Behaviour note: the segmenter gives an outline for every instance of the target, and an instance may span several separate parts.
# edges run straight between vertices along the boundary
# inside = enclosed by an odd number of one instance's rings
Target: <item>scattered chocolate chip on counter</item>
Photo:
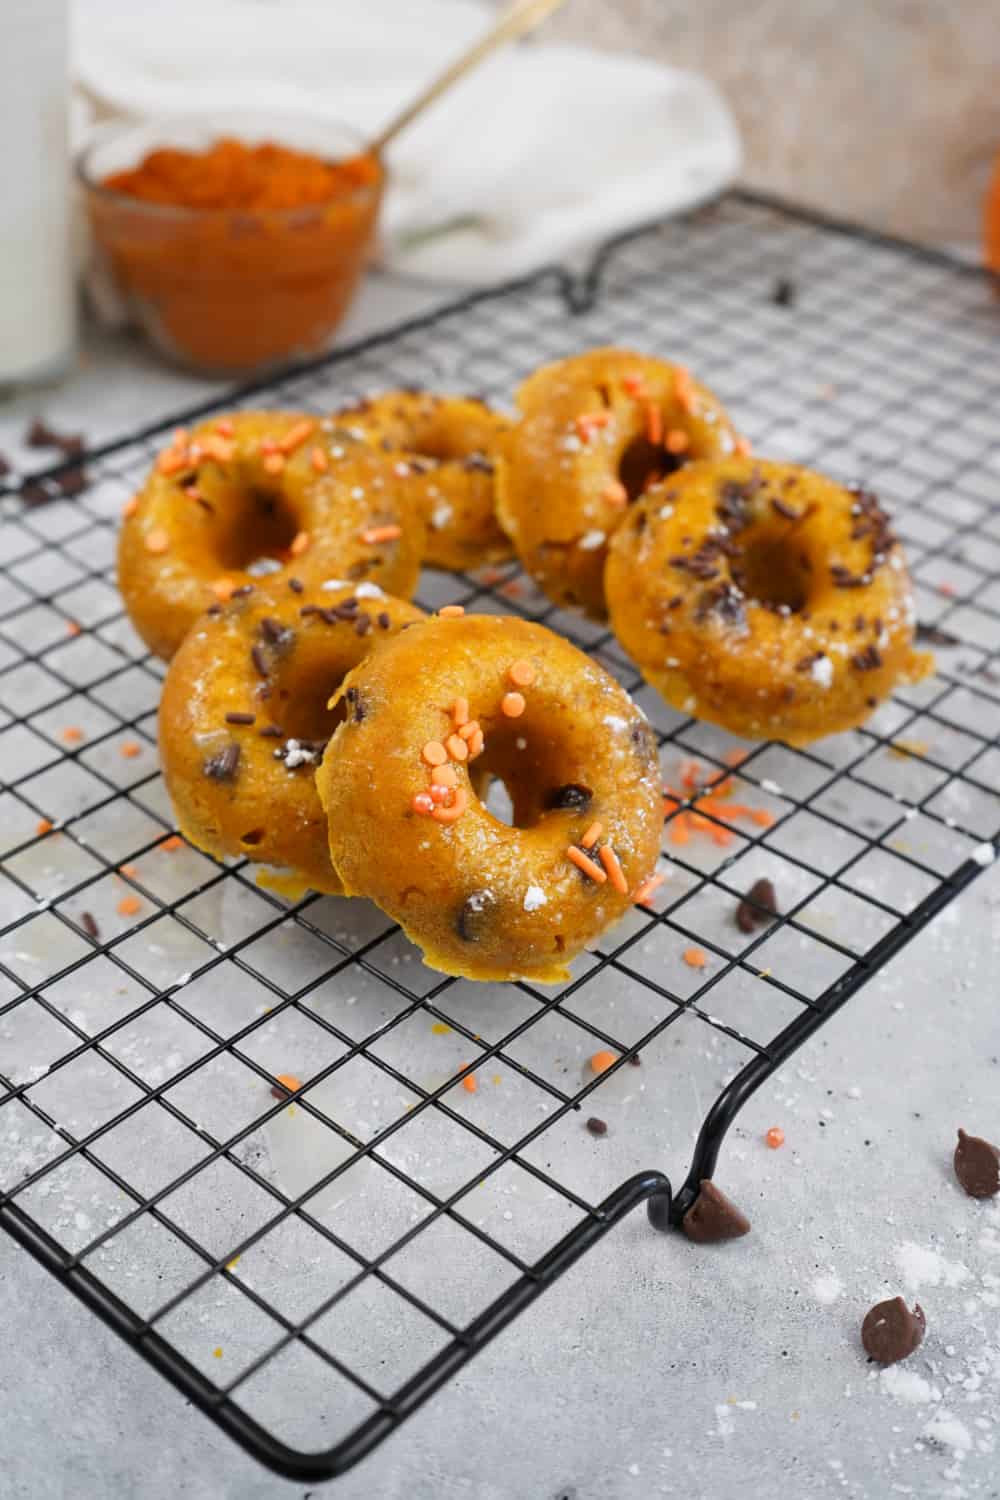
[[[698,1197],[684,1216],[681,1225],[684,1234],[693,1242],[707,1244],[720,1242],[741,1237],[749,1233],[751,1228],[750,1221],[735,1204],[731,1202],[711,1180],[705,1178],[700,1184]]]
[[[775,890],[772,882],[765,877],[755,881],[749,892],[739,903],[736,913],[736,924],[743,933],[753,932],[756,928],[767,925],[779,915]]]
[[[607,1122],[598,1117],[589,1117],[586,1122],[586,1129],[594,1136],[603,1136],[607,1134],[608,1128]]]
[[[862,1344],[869,1358],[885,1365],[893,1364],[906,1358],[916,1350],[923,1340],[926,1329],[925,1315],[918,1302],[911,1312],[902,1296],[897,1296],[874,1305],[865,1316],[861,1330]]]
[[[995,1196],[1000,1190],[1000,1149],[985,1139],[967,1134],[963,1129],[959,1128],[957,1145],[954,1154],[954,1170],[959,1183],[968,1195],[975,1198],[985,1198]]]
[[[790,308],[794,306],[797,298],[797,289],[795,284],[789,277],[781,277],[775,281],[771,294],[771,300],[774,305],[785,308]]]

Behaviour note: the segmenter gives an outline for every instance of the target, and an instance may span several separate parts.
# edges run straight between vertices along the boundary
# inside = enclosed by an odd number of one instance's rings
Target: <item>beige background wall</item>
[[[979,240],[982,199],[991,158],[1000,150],[1000,0],[567,0],[565,11],[546,26],[546,35],[647,54],[707,73],[720,85],[739,119],[747,150],[746,180],[904,234],[936,240]]]

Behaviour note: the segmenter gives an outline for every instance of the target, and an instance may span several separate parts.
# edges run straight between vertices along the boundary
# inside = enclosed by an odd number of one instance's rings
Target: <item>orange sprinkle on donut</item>
[[[595,820],[587,829],[580,841],[581,846],[585,849],[591,849],[600,837],[603,831],[603,826],[600,821]]]
[[[442,765],[448,760],[448,754],[443,743],[432,740],[425,743],[421,751],[421,755],[426,764],[433,767]]]
[[[609,1050],[599,1050],[592,1055],[589,1061],[591,1070],[596,1074],[600,1074],[612,1067],[617,1060],[616,1055]]]
[[[201,441],[200,448],[205,457],[221,464],[227,463],[232,460],[235,450],[234,443],[219,435],[210,435]]]
[[[235,429],[234,422],[228,418],[223,418],[215,423],[215,431],[222,437],[229,438],[233,436]]]
[[[602,498],[608,503],[623,508],[628,502],[628,492],[624,484],[617,480],[610,481],[602,492]]]
[[[473,738],[469,741],[469,760],[474,759],[483,752],[485,743],[484,735],[481,729],[477,729],[476,733]]]
[[[693,392],[690,371],[684,366],[677,365],[675,369],[674,378],[674,397],[680,409],[689,415],[693,407]]]
[[[529,687],[536,681],[536,672],[534,667],[529,661],[521,659],[513,662],[508,671],[509,679],[518,687]]]
[[[480,726],[477,720],[469,720],[459,728],[457,732],[461,738],[467,742],[471,741],[480,730]]]
[[[464,787],[457,787],[454,793],[454,801],[450,807],[439,806],[434,808],[432,815],[437,821],[444,823],[450,823],[458,820],[466,811],[468,804],[468,793]]]
[[[646,435],[651,445],[658,446],[662,443],[663,436],[663,423],[662,414],[658,405],[652,401],[648,401],[645,406],[646,416]]]
[[[664,441],[664,447],[672,454],[679,454],[685,452],[690,446],[690,439],[687,433],[682,429],[671,429],[666,434]]]
[[[308,549],[311,543],[310,533],[306,531],[299,531],[293,538],[288,549],[291,557],[298,557],[305,553]]]
[[[632,897],[633,903],[637,905],[645,905],[658,888],[664,883],[666,877],[661,873],[653,873],[637,887]]]
[[[414,795],[411,802],[412,811],[422,815],[430,815],[434,810],[435,805],[432,797],[429,793],[421,792]]]
[[[579,414],[575,419],[575,424],[578,434],[582,441],[588,442],[594,431],[606,427],[611,419],[610,414],[603,411]]]
[[[590,878],[599,884],[605,883],[608,877],[604,869],[580,849],[573,845],[569,845],[566,851],[567,856],[574,865]]]
[[[165,553],[169,547],[169,537],[166,531],[160,528],[156,528],[148,533],[145,538],[145,549],[152,554],[157,555]]]
[[[628,895],[628,885],[621,865],[615,852],[610,844],[604,844],[599,851],[600,860],[606,872],[611,885],[622,895]]]
[[[455,788],[458,784],[458,774],[453,765],[447,762],[434,768],[431,775],[432,786],[436,785],[446,788]]]
[[[291,453],[309,438],[315,430],[317,424],[315,419],[305,418],[294,424],[280,441],[278,446],[281,452],[287,455]]]
[[[139,500],[137,495],[133,495],[127,499],[122,508],[121,514],[123,518],[127,519],[136,514],[139,506]]]
[[[450,604],[441,608],[438,612],[439,618],[457,618],[465,615],[465,611],[464,606],[454,604]]]
[[[470,717],[468,698],[460,697],[455,699],[451,709],[452,722],[455,728],[459,729],[468,724]]]
[[[643,397],[645,390],[644,381],[640,374],[631,374],[623,377],[622,382],[623,387],[627,394],[635,398]]]
[[[327,456],[323,448],[318,446],[314,446],[311,451],[310,458],[311,467],[318,473],[322,473],[328,470],[329,464]]]
[[[159,473],[165,476],[170,476],[187,466],[188,462],[187,453],[182,449],[174,447],[162,451],[158,458],[156,466]]]
[[[277,476],[283,472],[285,465],[285,457],[279,452],[275,452],[267,455],[263,461],[263,467],[266,473]]]
[[[501,702],[501,711],[506,717],[513,718],[519,717],[524,713],[526,706],[526,700],[520,692],[510,692],[505,694]]]
[[[753,449],[749,440],[744,436],[741,435],[736,438],[734,446],[734,452],[737,456],[744,457],[752,456]]]
[[[387,524],[364,529],[360,533],[360,540],[367,545],[373,545],[396,540],[402,536],[402,528],[397,524]]]
[[[429,791],[429,795],[434,806],[443,805],[450,806],[454,800],[452,788],[432,782]]]
[[[236,586],[233,580],[225,577],[213,581],[211,585],[211,589],[216,598],[222,602],[228,602],[231,598]]]
[[[450,736],[446,742],[447,751],[453,760],[463,762],[467,760],[469,755],[469,746],[459,734],[455,733]]]

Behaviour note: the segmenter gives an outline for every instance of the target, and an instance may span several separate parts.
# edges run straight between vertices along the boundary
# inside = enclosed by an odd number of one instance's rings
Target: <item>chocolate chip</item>
[[[802,513],[781,499],[776,497],[772,497],[770,502],[772,508],[778,515],[787,520],[794,521],[801,519]]]
[[[304,590],[304,585],[302,581],[295,577],[288,578],[288,586],[294,593],[301,594]]]
[[[240,747],[236,742],[232,742],[215,755],[211,757],[204,763],[203,770],[206,777],[222,782],[230,782],[235,779],[239,764],[241,753]]]
[[[371,616],[363,612],[358,614],[355,620],[354,627],[355,634],[362,638],[368,634],[372,628]]]
[[[950,647],[962,644],[958,637],[936,626],[917,622],[915,633],[915,640],[919,643],[940,647]]]
[[[391,625],[391,617],[387,611],[381,611],[377,617],[377,623],[380,628],[387,631]]]
[[[254,591],[255,586],[248,583],[234,589],[230,597],[232,599],[239,599],[249,597]]]
[[[641,1066],[641,1057],[639,1053],[635,1053],[629,1057],[629,1065],[636,1067]]]
[[[699,1186],[699,1194],[682,1219],[681,1226],[686,1236],[695,1243],[715,1243],[741,1237],[750,1232],[751,1225],[749,1219],[708,1179],[703,1179]]]
[[[260,844],[266,835],[266,830],[262,829],[253,829],[240,836],[240,843],[251,846],[256,846]]]
[[[74,498],[85,490],[88,484],[88,479],[85,469],[81,466],[75,465],[53,476],[52,482],[56,485],[61,495],[65,498]]]
[[[80,915],[80,924],[86,934],[96,941],[100,940],[99,928],[96,920],[92,914],[88,911],[83,911]]]
[[[350,686],[345,692],[344,697],[350,709],[350,716],[354,723],[362,723],[367,716],[368,708],[359,689],[355,686]]]
[[[72,457],[83,450],[83,441],[80,435],[61,434],[51,428],[41,419],[36,418],[29,427],[24,440],[27,446],[35,448],[55,448]]]
[[[9,459],[4,454],[0,453],[0,478],[3,478],[12,472],[13,467]]]
[[[225,723],[237,725],[253,725],[255,722],[255,715],[251,713],[237,712],[230,712],[225,715]]]
[[[736,912],[737,927],[744,933],[751,933],[758,927],[767,925],[779,915],[773,883],[767,877],[756,880],[747,894],[740,902]]]
[[[780,277],[775,282],[771,292],[770,300],[776,307],[789,308],[794,306],[797,298],[797,286],[790,278]]]
[[[265,652],[259,643],[253,643],[250,654],[253,665],[258,675],[265,679],[269,677],[270,673],[270,665]]]
[[[259,731],[260,737],[279,738],[284,738],[284,732],[282,728],[274,724],[269,724],[262,727]]]
[[[958,1131],[958,1143],[954,1155],[954,1169],[960,1185],[968,1195],[977,1198],[994,1197],[1000,1190],[1000,1149],[985,1139],[969,1135],[961,1127]]]
[[[497,905],[497,898],[489,889],[472,892],[466,899],[460,909],[455,921],[456,931],[462,940],[468,942],[478,942]]]
[[[569,783],[555,789],[548,794],[545,800],[545,807],[549,810],[585,810],[592,801],[593,793],[590,788],[582,784],[574,783]]]
[[[22,486],[20,494],[23,503],[30,507],[34,507],[45,504],[55,497],[55,491],[49,488],[44,481],[29,481]]]
[[[606,1135],[608,1131],[608,1125],[604,1120],[598,1117],[589,1117],[586,1122],[586,1128],[592,1135],[600,1137]]]
[[[876,670],[882,666],[883,662],[882,656],[874,644],[869,644],[862,652],[856,653],[851,657],[851,664],[858,672],[866,672],[872,670]]]
[[[494,464],[483,452],[472,452],[462,462],[463,469],[469,472],[480,472],[491,475],[494,471]]]
[[[286,644],[292,632],[278,620],[272,617],[265,617],[260,621],[259,630],[265,641],[274,646],[282,646]]]
[[[861,1335],[862,1344],[869,1358],[886,1365],[893,1364],[906,1358],[918,1348],[924,1337],[926,1326],[925,1314],[919,1304],[915,1304],[912,1313],[902,1297],[898,1296],[876,1304],[869,1310],[862,1324]]]

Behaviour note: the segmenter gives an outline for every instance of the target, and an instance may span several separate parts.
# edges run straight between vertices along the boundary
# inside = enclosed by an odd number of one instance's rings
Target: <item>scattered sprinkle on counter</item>
[[[159,849],[165,852],[172,852],[185,847],[185,842],[179,835],[173,834],[165,838],[159,845]]]
[[[476,1093],[478,1086],[475,1074],[467,1074],[462,1081],[462,1086],[464,1090],[470,1093]]]
[[[123,758],[129,759],[138,757],[142,752],[142,746],[138,741],[130,740],[122,743],[120,747],[120,753]]]
[[[270,1092],[277,1099],[283,1099],[290,1093],[298,1091],[302,1086],[302,1081],[294,1075],[288,1074],[278,1074],[276,1078],[276,1084],[272,1086]]]
[[[84,737],[84,733],[82,729],[77,726],[67,726],[61,732],[62,739],[68,744],[79,743]]]
[[[51,820],[44,818],[40,818],[36,825],[36,835],[42,836],[52,831],[54,825]]]
[[[770,1128],[765,1135],[765,1141],[768,1147],[773,1150],[781,1149],[785,1142],[785,1134],[782,1128],[776,1126]]]
[[[132,916],[138,913],[141,909],[142,904],[139,898],[133,895],[128,895],[121,898],[116,909],[121,916]]]
[[[683,951],[682,957],[684,962],[690,967],[700,970],[706,967],[707,961],[707,957],[704,951],[696,947],[691,947]]]
[[[592,1072],[599,1075],[611,1067],[617,1060],[617,1055],[609,1050],[599,1050],[590,1057],[590,1067]]]

